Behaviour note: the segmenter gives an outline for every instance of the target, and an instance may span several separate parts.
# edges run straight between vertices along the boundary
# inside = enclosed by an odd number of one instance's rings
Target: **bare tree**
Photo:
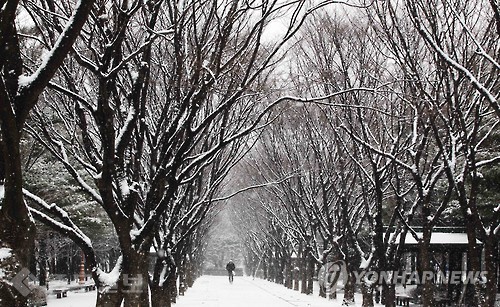
[[[46,96],[47,104],[61,125],[55,123],[48,113],[37,112],[31,131],[62,164],[85,191],[106,211],[117,233],[123,257],[115,269],[140,281],[138,291],[122,288],[122,279],[116,280],[118,293],[100,293],[99,304],[124,301],[126,305],[148,304],[147,254],[158,236],[167,240],[155,242],[160,245],[173,243],[171,228],[185,222],[189,230],[197,225],[209,205],[207,201],[225,172],[223,155],[235,156],[235,149],[230,147],[258,128],[270,108],[285,98],[269,102],[259,82],[275,65],[283,48],[311,12],[329,3],[325,2],[305,9],[302,2],[283,3],[191,2],[176,3],[129,1],[114,3],[103,1],[99,6],[89,30],[82,34],[74,50],[73,57],[52,87],[54,95]],[[287,29],[277,41],[264,44],[262,38],[269,22],[289,10],[294,12]],[[105,273],[97,268],[93,270],[96,283],[103,285]],[[88,182],[75,171],[77,165],[93,177],[93,182]],[[197,195],[199,177],[208,188]],[[201,199],[186,199],[184,193],[192,193]],[[213,171],[214,177],[202,177]],[[51,223],[62,232],[59,224]],[[75,227],[69,232],[78,233]],[[48,224],[54,221],[46,218]]]
[[[495,113],[498,94],[498,70],[497,59],[493,56],[498,48],[495,29],[496,23],[494,5],[485,2],[469,3],[453,3],[446,1],[432,3],[424,1],[404,2],[402,10],[397,8],[397,2],[388,3],[385,13],[390,16],[391,24],[386,23],[383,27],[386,31],[395,31],[393,36],[392,45],[400,60],[401,67],[412,75],[415,97],[425,103],[420,106],[424,112],[420,117],[425,120],[439,149],[443,168],[449,185],[447,195],[453,190],[460,201],[464,218],[468,220],[472,219],[475,223],[466,223],[469,242],[470,263],[472,270],[477,272],[481,269],[479,251],[476,241],[477,232],[484,240],[489,259],[485,259],[485,264],[494,259],[495,252],[490,248],[498,243],[498,236],[488,232],[499,224],[497,215],[490,220],[481,216],[477,207],[477,196],[480,180],[476,175],[483,164],[488,165],[496,160],[495,149],[489,147],[487,139],[496,128],[496,121],[489,116],[487,105]],[[425,44],[426,60],[418,57],[408,40],[403,39],[405,31],[415,31]],[[492,305],[491,291],[486,296],[481,295],[481,285],[476,285],[476,304]],[[490,289],[494,289],[495,276],[488,280]],[[433,224],[443,206],[433,216]],[[405,19],[397,18],[405,13],[409,16]],[[396,23],[400,28],[404,23],[404,30],[396,30]]]
[[[23,128],[30,111],[36,104],[40,95],[61,65],[85,23],[95,1],[86,1],[75,4],[71,18],[64,23],[64,27],[59,31],[54,33],[58,38],[46,46],[47,53],[40,64],[36,65],[32,71],[25,71],[22,53],[26,50],[21,44],[17,28],[19,1],[2,1],[0,15],[1,24],[0,31],[0,43],[3,47],[2,60],[0,61],[2,81],[0,87],[0,146],[2,154],[0,158],[0,182],[3,191],[1,199],[2,205],[0,212],[0,233],[2,248],[8,249],[11,259],[2,261],[1,266],[3,270],[10,273],[3,277],[0,283],[0,295],[3,299],[3,303],[12,306],[22,305],[25,298],[7,282],[18,272],[15,268],[25,268],[29,266],[29,258],[33,244],[35,230],[23,198],[20,143]]]

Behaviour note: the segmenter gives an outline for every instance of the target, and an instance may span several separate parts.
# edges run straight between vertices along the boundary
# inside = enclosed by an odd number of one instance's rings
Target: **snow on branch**
[[[82,27],[83,27],[92,8],[95,0],[79,0],[76,5],[73,15],[69,19],[63,31],[59,36],[53,47],[44,58],[42,63],[34,73],[30,76],[21,75],[19,78],[19,89],[18,94],[25,99],[21,99],[25,104],[22,108],[22,113],[19,115],[22,123],[27,116],[29,112],[37,102],[37,98],[48,84],[63,62],[67,54],[72,48],[74,42],[78,36]]]
[[[94,200],[100,204],[104,203],[100,195],[91,187],[85,182],[74,168],[70,163],[63,143],[59,141],[53,141],[57,144],[58,144],[61,151],[62,159],[60,159],[60,160],[73,177],[85,191],[86,191],[92,196]]]
[[[67,233],[73,233],[72,237],[77,237],[89,247],[91,248],[92,246],[91,240],[82,232],[78,226],[74,224],[66,211],[53,203],[49,205],[41,198],[25,189],[23,189],[23,194],[46,211],[51,213],[62,221],[61,223],[53,219],[39,211],[35,209],[30,207],[29,210],[35,212],[35,215],[41,218],[46,221],[50,222],[55,228],[59,228]]]
[[[74,241],[78,245],[83,249],[88,250],[92,250],[92,242],[88,237],[84,235],[84,237],[80,236],[76,230],[52,218],[46,214],[32,207],[28,207],[31,214],[38,220],[47,226],[53,229],[62,234],[66,235]]]
[[[258,129],[259,129],[258,125],[271,109],[283,102],[288,101],[307,103],[318,103],[324,100],[327,100],[334,97],[339,96],[353,92],[361,91],[376,92],[376,88],[357,87],[342,90],[323,96],[311,97],[283,96],[277,99],[268,105],[256,118],[249,126],[221,141],[215,146],[194,158],[193,161],[180,173],[188,173],[199,163],[207,159],[218,152],[223,147],[232,142],[245,136]],[[215,114],[211,114],[210,116],[215,116]]]
[[[123,257],[124,256],[120,255],[113,269],[110,273],[106,273],[96,266],[93,270],[97,276],[100,285],[99,290],[100,293],[106,293],[111,289],[115,287],[119,280],[120,275],[122,270],[123,261]]]
[[[269,186],[277,185],[281,183],[297,176],[297,174],[292,174],[287,176],[276,181],[265,182],[265,183],[255,185],[246,187],[235,192],[231,194],[216,198],[212,199],[213,202],[224,201],[244,192],[250,191],[251,190]]]
[[[480,161],[476,163],[476,167],[478,168],[481,167],[486,166],[500,162],[500,156],[496,156],[496,157],[489,159]]]
[[[410,10],[413,20],[418,30],[421,35],[425,40],[437,53],[443,61],[447,62],[452,68],[456,70],[467,78],[475,89],[485,98],[486,98],[490,105],[495,111],[500,118],[500,107],[498,103],[497,99],[490,90],[485,87],[469,70],[449,56],[434,40],[424,27],[420,18],[417,14],[415,7],[411,7]]]
[[[40,134],[36,132],[33,128],[28,125],[26,127],[26,131],[48,150],[62,163],[64,167],[69,173],[78,183],[81,188],[86,192],[96,201],[102,205],[102,199],[100,195],[88,184],[83,179],[69,161],[66,150],[64,146],[63,142],[54,139],[49,137],[48,138],[51,144],[50,144],[43,139]],[[58,151],[53,147],[58,147],[59,151]],[[44,128],[44,133],[48,135]]]

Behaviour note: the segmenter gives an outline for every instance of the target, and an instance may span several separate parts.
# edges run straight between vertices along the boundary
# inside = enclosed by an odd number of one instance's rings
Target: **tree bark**
[[[171,293],[171,292],[168,287],[168,282],[165,282],[162,286],[158,285],[152,285],[151,288],[151,306],[154,307],[170,307],[172,302]]]
[[[47,268],[47,251],[46,244],[45,240],[41,240],[39,244],[39,258],[38,262],[39,264],[39,271],[40,273],[38,277],[40,287],[41,286],[45,286],[47,282],[47,273],[48,275]]]
[[[382,290],[381,298],[383,299],[384,306],[389,307],[395,307],[396,295],[395,289],[395,285],[394,285],[390,283],[384,283]]]
[[[307,261],[307,256],[305,256],[301,259],[300,263],[301,283],[301,293],[307,294],[308,289],[307,286],[308,277],[307,266],[308,268]]]
[[[123,298],[123,297],[122,293],[118,290],[114,291],[109,291],[102,293],[99,290],[98,293],[96,303],[96,307],[118,307],[122,306]]]
[[[313,284],[314,286],[313,280],[315,273],[315,261],[311,254],[308,255],[307,269],[308,273],[307,288],[307,294],[313,294]]]
[[[30,268],[30,257],[34,248],[35,226],[31,219],[23,198],[22,189],[21,152],[20,151],[20,133],[15,125],[15,121],[12,117],[10,120],[0,119],[0,159],[3,166],[0,170],[4,172],[0,174],[0,184],[4,184],[4,196],[0,210],[0,248],[6,248],[11,250],[11,257],[0,262],[0,268],[9,273],[4,279],[7,283],[0,279],[0,296],[4,301],[6,306],[23,306],[26,302],[26,296],[21,293],[8,282],[14,278],[21,270]]]
[[[498,257],[499,250],[498,249],[498,241],[493,238],[487,238],[484,242],[485,261],[486,283],[482,285],[485,289],[485,298],[483,306],[495,306],[495,304],[498,286],[497,283],[498,278],[497,274],[498,264],[500,260]],[[480,284],[477,286],[482,286]]]
[[[347,282],[344,287],[344,296],[342,304],[342,306],[353,306],[355,302],[354,296],[355,288],[355,277],[353,273],[348,271],[347,274]]]
[[[363,280],[361,287],[363,301],[362,302],[362,306],[365,307],[372,307],[374,306],[373,293],[373,285],[368,284],[364,281]]]
[[[124,297],[124,307],[149,306],[149,280],[148,265],[149,259],[147,254],[143,252],[130,251],[129,253],[123,253],[123,271],[120,282],[122,282]]]
[[[293,287],[293,266],[292,266],[290,258],[287,258],[285,261],[285,273],[286,271],[285,280],[285,287],[289,288],[287,289],[292,289]]]
[[[467,271],[478,272],[480,271],[481,267],[480,261],[481,257],[480,247],[478,245],[476,241],[476,224],[473,222],[467,222],[466,225],[466,229],[468,240],[468,248],[467,267]],[[481,289],[477,288],[472,285],[474,289],[475,294],[471,298],[469,293],[465,293],[465,298],[471,302],[469,303],[479,307],[478,294]],[[467,204],[461,204],[463,212],[465,219],[470,218],[467,214],[466,208],[468,208]],[[466,286],[466,292],[471,292],[467,290],[471,285],[470,285]]]
[[[431,230],[427,227],[424,226],[423,231],[423,237],[419,245],[419,274],[420,282],[422,285],[422,302],[424,307],[431,307],[434,302],[434,291],[432,281],[430,281],[427,274],[432,271],[430,263],[431,256],[429,248],[430,241],[431,235]]]
[[[293,288],[295,291],[299,291],[300,272],[300,261],[301,260],[296,259],[294,263],[293,268],[294,284]],[[299,263],[297,263],[298,261]]]

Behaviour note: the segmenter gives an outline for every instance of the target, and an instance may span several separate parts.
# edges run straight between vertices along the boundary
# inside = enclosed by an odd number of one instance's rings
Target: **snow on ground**
[[[86,292],[78,282],[78,279],[68,284],[66,280],[50,280],[49,283],[49,290],[47,290],[47,303],[48,307],[91,307],[95,306],[97,295],[97,291]],[[53,291],[57,289],[70,289],[67,293],[67,297],[63,298],[57,299]],[[91,280],[87,280],[83,285],[92,285],[95,283]]]
[[[177,303],[172,306],[177,307],[236,307],[252,307],[256,306],[269,307],[332,307],[341,306],[342,298],[342,293],[339,293],[336,300],[329,300],[313,295],[306,295],[302,294],[298,291],[287,289],[281,285],[258,279],[253,279],[249,277],[235,277],[234,284],[229,284],[227,277],[211,276],[203,276],[196,280],[194,286],[187,291],[185,296],[179,297]],[[97,291],[83,292],[81,290],[78,292],[69,292],[66,298],[57,299],[53,293],[48,296],[48,307],[91,307],[95,306]],[[356,307],[361,307],[361,298],[360,294],[356,294]],[[500,295],[499,293],[496,306],[500,306]],[[375,304],[376,307],[383,305]]]
[[[3,247],[1,248],[0,249],[0,260],[1,260],[11,257],[11,255],[12,249]]]
[[[174,307],[247,307],[261,306],[266,307],[326,307],[341,306],[342,298],[342,293],[339,293],[336,300],[329,300],[313,295],[306,295],[302,294],[298,291],[290,290],[281,285],[258,279],[253,279],[250,277],[235,277],[233,285],[228,282],[227,277],[215,276],[202,276],[196,280],[193,288],[188,289],[185,296],[179,297]],[[55,295],[49,295],[48,300],[48,307],[88,307],[95,306],[97,291],[87,292],[88,293],[68,292],[68,298],[56,299]],[[361,306],[361,295],[356,295],[356,306]]]
[[[330,300],[313,295],[306,295],[302,294],[298,291],[290,290],[281,285],[258,279],[253,279],[249,277],[235,277],[233,284],[229,284],[227,277],[211,276],[203,276],[195,281],[194,287],[187,291],[185,296],[179,297],[176,307],[193,307],[197,306],[212,307],[232,307],[236,306],[240,307],[253,306],[288,307],[294,306],[303,307],[324,307],[341,306],[343,293],[339,293],[336,300]],[[361,306],[361,296],[357,294],[355,306]]]
[[[58,299],[56,297],[54,294],[49,294],[47,298],[47,307],[90,307],[95,306],[97,295],[97,291],[83,292],[81,290],[77,292],[73,292],[69,291],[67,293],[67,297]]]

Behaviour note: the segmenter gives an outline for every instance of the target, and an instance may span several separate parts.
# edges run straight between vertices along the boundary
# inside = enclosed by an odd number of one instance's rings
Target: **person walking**
[[[231,259],[227,264],[226,267],[227,272],[228,270],[229,282],[232,283],[233,281],[234,273],[233,273],[235,269],[235,265]]]

